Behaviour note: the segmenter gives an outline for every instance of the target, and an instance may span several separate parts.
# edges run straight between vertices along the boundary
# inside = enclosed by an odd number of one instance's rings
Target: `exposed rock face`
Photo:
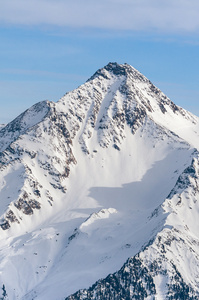
[[[140,257],[135,256],[127,261],[121,269],[117,272],[113,274],[109,275],[104,279],[100,280],[87,290],[81,290],[70,296],[64,300],[70,300],[93,299],[97,300],[106,299],[114,299],[118,300],[123,299],[135,299],[139,300],[150,299],[154,299],[157,295],[156,285],[154,279],[159,276],[160,277],[164,277],[167,281],[166,285],[167,291],[164,295],[164,299],[198,299],[198,293],[192,290],[191,287],[186,284],[178,271],[171,261],[169,271],[168,273],[168,269],[163,269],[162,266],[161,260],[150,262],[147,266]],[[172,278],[167,274],[172,273]]]

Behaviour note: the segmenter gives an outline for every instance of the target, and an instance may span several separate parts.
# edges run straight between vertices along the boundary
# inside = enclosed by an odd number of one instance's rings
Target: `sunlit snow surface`
[[[116,72],[113,65],[101,70],[82,86],[66,95],[57,103],[41,102],[1,129],[0,134],[1,155],[0,200],[1,224],[9,223],[8,229],[0,229],[0,287],[5,286],[8,299],[39,300],[64,298],[80,289],[87,288],[100,279],[120,269],[127,259],[139,253],[146,261],[158,257],[160,250],[160,240],[168,240],[168,236],[175,236],[171,246],[165,244],[167,261],[173,261],[183,275],[185,282],[198,290],[198,277],[199,268],[197,258],[199,254],[198,213],[198,171],[199,127],[198,118],[182,109],[177,107],[137,71],[128,65],[120,66],[120,73]],[[165,299],[167,281],[158,274],[154,279],[157,286],[157,299]],[[194,173],[184,172],[189,166]],[[150,241],[155,242],[144,250]]]

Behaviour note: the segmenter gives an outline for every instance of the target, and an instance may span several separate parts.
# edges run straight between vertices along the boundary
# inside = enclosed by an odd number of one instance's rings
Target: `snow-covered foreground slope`
[[[99,70],[83,85],[66,95],[56,103],[46,101],[38,103],[0,130],[0,143],[1,147],[0,160],[0,211],[1,215],[0,242],[0,279],[3,299],[66,299],[128,299],[153,299],[188,299],[192,296],[198,298],[198,252],[198,173],[199,125],[198,118],[174,104],[146,78],[131,66],[111,63]],[[187,298],[179,296],[186,292]]]

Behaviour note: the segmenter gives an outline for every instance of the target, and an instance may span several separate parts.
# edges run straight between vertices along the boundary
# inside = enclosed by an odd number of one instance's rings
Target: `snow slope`
[[[198,177],[199,121],[197,117],[177,106],[145,77],[132,67],[126,64],[110,63],[98,71],[83,85],[66,95],[56,103],[46,101],[38,103],[0,130],[0,199],[1,225],[0,278],[3,299],[64,299],[68,296],[72,299],[100,299],[108,297],[121,299],[127,295],[120,295],[114,284],[111,288],[106,288],[111,276],[123,285],[125,276],[126,292],[133,298],[139,291],[133,279],[136,264],[142,288],[138,299],[156,296],[158,300],[176,296],[175,275],[182,279],[179,290],[189,286],[188,295],[198,295],[198,234],[197,230],[198,202]],[[143,268],[148,276],[143,277]],[[86,290],[95,283],[94,287]]]

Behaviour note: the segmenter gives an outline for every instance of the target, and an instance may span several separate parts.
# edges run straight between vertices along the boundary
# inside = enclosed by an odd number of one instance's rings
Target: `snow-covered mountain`
[[[199,299],[199,217],[199,118],[176,105],[145,77],[132,67],[126,64],[110,63],[98,71],[84,84],[75,90],[68,93],[56,103],[45,101],[36,104],[7,125],[0,128],[0,261],[0,298],[5,299],[42,300],[85,299]]]

